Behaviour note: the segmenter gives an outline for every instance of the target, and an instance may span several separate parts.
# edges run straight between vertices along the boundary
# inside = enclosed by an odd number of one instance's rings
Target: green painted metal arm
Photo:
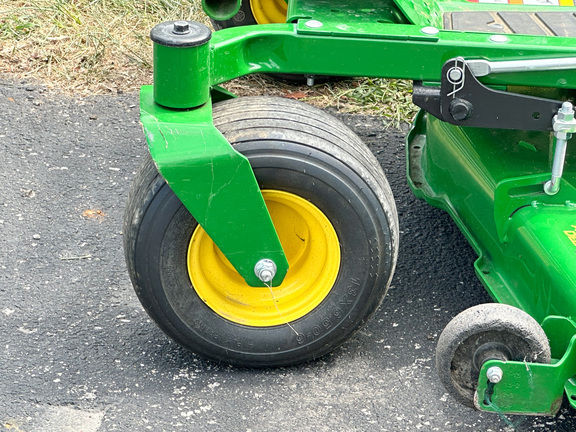
[[[280,283],[286,274],[288,264],[248,160],[233,149],[212,123],[212,108],[209,102],[196,110],[176,111],[162,107],[154,102],[152,86],[144,86],[141,91],[141,118],[151,154],[159,170],[180,199],[250,286],[264,286],[254,273],[254,266],[261,259],[272,259],[279,269],[272,283]]]
[[[436,35],[428,35],[422,32],[423,27],[414,25],[374,23],[342,26],[337,22],[327,22],[320,28],[308,28],[304,19],[295,24],[275,24],[226,29],[214,33],[211,43],[212,56],[211,65],[211,84],[217,84],[251,73],[283,73],[400,78],[435,82],[439,82],[443,64],[449,59],[460,56],[466,59],[506,60],[547,59],[576,57],[576,45],[573,38],[515,35],[508,35],[508,43],[495,43],[490,40],[490,33],[468,33],[440,30]],[[494,74],[480,79],[483,83],[493,85],[519,85],[564,88],[576,88],[576,70],[564,70]]]
[[[325,21],[320,27],[308,25],[308,20],[301,20],[296,23],[233,28],[211,34],[208,29],[198,24],[192,24],[193,32],[174,33],[169,22],[157,32],[154,48],[154,90],[143,89],[142,117],[152,155],[161,173],[175,193],[201,224],[248,283],[253,286],[262,286],[253,273],[254,266],[259,259],[268,258],[276,262],[279,269],[273,284],[280,284],[288,266],[269,216],[248,163],[236,153],[211,123],[210,89],[220,83],[251,73],[272,72],[333,75],[393,77],[438,82],[444,61],[459,56],[469,59],[514,60],[520,55],[523,59],[542,59],[576,57],[576,44],[569,38],[510,35],[507,43],[496,43],[490,40],[489,34],[442,31],[432,34],[417,25],[372,22],[344,25],[337,21]],[[483,77],[482,82],[489,84],[535,85],[562,88],[576,88],[576,70],[505,73]],[[247,213],[237,211],[239,203],[244,205]],[[186,42],[177,46],[179,36]]]
[[[478,406],[481,410],[495,412],[503,412],[511,414],[555,415],[561,406],[564,390],[572,402],[571,396],[576,396],[575,387],[571,379],[576,373],[576,323],[569,318],[554,316],[549,316],[542,325],[551,340],[557,341],[552,347],[553,364],[545,364],[518,362],[487,361],[481,368],[477,390]],[[503,372],[501,381],[496,384],[489,383],[486,375],[489,367],[498,366]]]

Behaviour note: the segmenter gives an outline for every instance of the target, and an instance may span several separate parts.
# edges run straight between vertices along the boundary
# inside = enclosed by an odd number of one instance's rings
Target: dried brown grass
[[[130,92],[152,82],[152,45],[149,39],[149,31],[158,23],[169,20],[182,19],[196,20],[211,25],[202,11],[199,0],[0,0],[0,75],[8,78],[40,82],[47,87],[78,96]],[[283,83],[259,76],[249,76],[227,83],[225,87],[240,95],[270,94],[302,100],[321,107],[333,106],[345,111],[379,114],[396,122],[410,118],[416,110],[409,100],[410,85],[404,81],[388,80],[348,80],[309,87]]]
[[[156,23],[172,19],[184,19],[207,20],[201,12],[199,2],[187,0],[0,0],[0,73],[8,77],[40,81],[47,86],[82,95],[134,90],[143,84],[151,82],[152,47],[148,37],[149,31]]]
[[[383,117],[387,122],[397,127],[402,122],[410,121],[419,109],[411,102],[411,82],[403,80],[361,78],[341,80],[334,80],[311,87],[280,81],[261,75],[253,75],[237,79],[223,85],[230,91],[240,96],[260,94],[265,94],[296,99],[322,108],[333,107],[342,112],[375,115]]]

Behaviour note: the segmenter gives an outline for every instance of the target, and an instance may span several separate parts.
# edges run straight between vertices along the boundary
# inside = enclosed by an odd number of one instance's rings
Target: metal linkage
[[[457,57],[446,62],[442,69],[441,87],[424,86],[421,82],[414,82],[413,99],[414,103],[439,119],[458,126],[465,126],[519,130],[552,130],[552,119],[561,105],[559,101],[503,91],[495,90],[484,85],[477,79],[467,60]],[[480,63],[474,63],[477,67]]]
[[[560,182],[563,172],[567,146],[567,142],[576,131],[576,121],[574,118],[574,111],[572,103],[567,101],[563,103],[556,116],[554,116],[552,123],[556,142],[552,167],[552,175],[550,180],[545,183],[544,188],[545,193],[549,195],[553,195],[557,194],[560,188]]]
[[[477,60],[475,59],[467,61],[467,65],[471,70],[475,77],[479,77],[486,76],[490,74],[501,73],[540,71],[565,70],[576,69],[576,57],[569,57],[567,58],[543,59],[522,60],[502,61],[489,61],[481,59]]]

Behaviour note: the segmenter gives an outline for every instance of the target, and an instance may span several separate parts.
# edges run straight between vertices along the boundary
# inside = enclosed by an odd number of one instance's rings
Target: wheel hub
[[[495,360],[506,361],[512,359],[513,355],[509,348],[505,345],[501,343],[497,342],[491,342],[482,344],[474,353],[473,360],[474,367],[478,372],[485,362],[491,360]]]
[[[255,288],[248,286],[202,228],[198,226],[191,239],[188,252],[188,271],[193,287],[199,296],[214,312],[231,321],[248,326],[266,327],[284,324],[298,319],[306,315],[319,305],[329,293],[336,280],[340,266],[340,249],[337,235],[331,223],[317,207],[302,198],[290,193],[274,190],[264,190],[262,193],[276,229],[290,266],[289,270],[282,284],[276,287]]]

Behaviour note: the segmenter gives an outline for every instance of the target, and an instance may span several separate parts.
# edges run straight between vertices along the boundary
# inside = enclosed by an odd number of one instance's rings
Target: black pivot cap
[[[151,30],[150,35],[151,40],[157,44],[170,47],[194,47],[203,45],[211,39],[212,33],[210,29],[203,24],[193,21],[187,21],[182,20],[178,21],[168,21],[157,25]]]

